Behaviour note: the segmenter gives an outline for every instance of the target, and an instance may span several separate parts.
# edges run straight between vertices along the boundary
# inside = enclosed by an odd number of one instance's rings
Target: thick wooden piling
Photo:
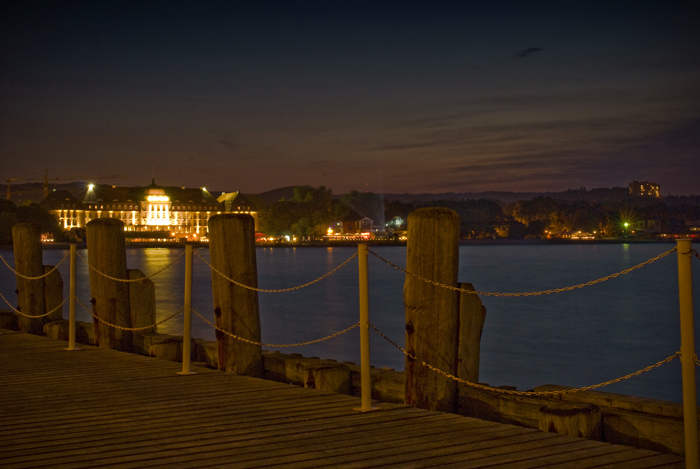
[[[28,279],[23,277],[41,277],[44,273],[41,240],[41,231],[39,226],[31,223],[17,223],[12,228],[14,254],[17,285],[18,304],[17,308],[21,313],[32,316],[40,316],[46,312],[45,305],[44,278]],[[31,318],[21,315],[17,318],[19,326],[22,331],[35,334],[43,334],[43,324],[49,321],[45,318]]]
[[[133,337],[131,332],[126,330],[109,326],[102,322],[107,322],[122,328],[131,328],[131,319],[128,283],[120,281],[128,278],[125,247],[124,226],[120,220],[108,218],[101,218],[90,221],[86,226],[87,247],[91,269],[89,269],[90,286],[94,313],[97,318],[95,322],[95,341],[98,346],[125,351],[132,351]]]
[[[449,374],[457,375],[459,320],[458,292],[428,283],[409,274],[405,279],[404,294],[406,317],[406,347],[409,353]],[[458,274],[459,216],[452,210],[444,208],[422,208],[411,213],[408,218],[407,271],[420,277],[451,287],[456,287]],[[408,358],[406,362],[406,403],[421,408],[446,412],[455,412],[457,408],[457,383]]]
[[[459,325],[460,331],[459,338],[458,361],[458,371],[457,376],[471,382],[478,382],[479,378],[480,346],[480,342],[486,315],[486,310],[477,294],[460,292],[459,301]],[[468,283],[459,283],[460,289],[471,291],[475,290],[472,284]]]
[[[209,246],[212,266],[216,271],[212,270],[212,284],[215,314],[217,327],[238,337],[260,343],[261,334],[258,299],[258,292],[234,284],[227,279],[231,279],[241,284],[257,288],[257,269],[255,247],[254,219],[250,215],[238,214],[224,214],[211,217],[208,223],[210,242]],[[264,373],[261,346],[235,339],[217,330],[219,368],[228,372],[255,377],[262,377]]]
[[[57,321],[63,319],[63,308],[58,308],[63,302],[63,290],[64,284],[59,271],[54,269],[55,266],[45,265],[44,268],[44,273],[48,274],[44,279],[44,286],[45,304],[46,312],[53,311],[52,313],[47,316],[47,322]]]
[[[153,281],[149,279],[145,279],[137,282],[132,282],[128,284],[130,304],[131,324],[131,328],[140,328],[156,323],[156,302],[155,287]],[[145,275],[138,269],[128,269],[128,278],[132,280],[145,278]],[[139,330],[142,333],[152,333],[157,331],[157,327]]]

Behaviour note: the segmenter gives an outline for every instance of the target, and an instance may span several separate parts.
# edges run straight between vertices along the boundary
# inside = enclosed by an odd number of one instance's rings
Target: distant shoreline
[[[556,239],[526,239],[522,240],[506,239],[474,239],[460,240],[460,245],[552,245],[560,245],[575,244],[579,245],[592,244],[665,244],[674,243],[677,239],[640,239],[618,238],[600,238],[602,239],[584,240]],[[694,238],[693,242],[698,242]]]
[[[660,240],[640,239],[606,238],[607,239],[583,240],[555,239],[547,239],[543,240],[533,239],[516,240],[512,239],[464,239],[459,242],[459,246],[518,245],[575,245],[598,244],[674,244],[677,238]],[[289,243],[259,244],[255,247],[273,249],[277,248],[338,247],[357,247],[358,241],[346,241],[322,242]],[[127,243],[126,248],[184,248],[185,244],[177,243],[142,242],[138,243]],[[368,246],[406,246],[406,241],[367,241]],[[72,243],[47,243],[42,245],[44,250],[61,249],[68,249]],[[0,250],[13,250],[13,245],[1,245]],[[207,247],[207,243],[196,243],[196,247]],[[86,243],[79,243],[78,247],[86,247]],[[699,239],[690,239],[694,243],[698,243]]]

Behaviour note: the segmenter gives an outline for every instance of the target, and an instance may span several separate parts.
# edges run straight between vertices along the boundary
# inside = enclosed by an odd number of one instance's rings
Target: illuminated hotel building
[[[660,197],[660,185],[656,183],[645,181],[642,182],[634,181],[629,184],[629,194],[633,196],[655,197],[658,198]]]
[[[218,198],[203,188],[192,188],[157,186],[153,180],[151,185],[144,187],[119,187],[112,185],[88,185],[84,191],[76,196],[65,190],[53,191],[40,204],[59,218],[60,225],[65,229],[82,228],[93,219],[102,218],[115,218],[121,220],[124,224],[126,232],[134,232],[128,237],[138,237],[137,232],[169,232],[171,238],[206,239],[208,221],[211,216],[223,213],[244,213],[253,216],[257,231],[258,221],[258,213],[247,199],[238,192],[222,193]]]

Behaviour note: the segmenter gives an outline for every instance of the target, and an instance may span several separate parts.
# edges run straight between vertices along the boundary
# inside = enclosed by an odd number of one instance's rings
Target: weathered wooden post
[[[459,330],[458,371],[457,376],[471,382],[477,383],[479,379],[480,343],[486,316],[486,310],[477,294],[471,293],[460,292],[459,301]],[[459,283],[459,288],[463,290],[471,291],[475,290],[471,283]]]
[[[131,282],[128,285],[128,291],[130,302],[130,322],[132,328],[140,328],[156,323],[156,302],[155,287],[153,281],[149,279],[145,279],[145,276],[139,269],[126,269],[129,280],[144,279],[139,281]],[[154,327],[140,330],[140,333],[145,334],[156,332],[157,328],[155,325]]]
[[[45,265],[44,268],[44,274],[48,274],[44,279],[44,292],[46,312],[53,311],[52,313],[47,316],[47,322],[57,321],[63,319],[63,309],[60,307],[63,302],[63,281],[59,271],[55,269],[55,266]]]
[[[423,361],[451,375],[457,374],[459,319],[458,292],[431,284],[407,274],[404,289],[404,296],[406,312],[406,348],[408,352]],[[408,218],[407,271],[420,277],[451,287],[456,287],[458,274],[459,218],[458,213],[446,208],[422,208],[410,213]],[[406,364],[406,387],[405,400],[407,404],[422,408],[446,412],[455,412],[457,408],[457,382],[431,370],[407,357]]]
[[[41,240],[41,231],[39,226],[31,223],[19,223],[12,226],[13,244],[17,284],[18,303],[17,310],[29,316],[38,316],[45,313],[44,278],[30,279],[24,277],[41,277],[44,273]],[[20,315],[18,319],[19,326],[22,331],[34,334],[43,334],[43,325],[47,322],[47,318],[31,318]]]
[[[250,215],[240,214],[222,214],[211,217],[208,223],[212,272],[212,284],[215,314],[217,327],[234,335],[251,341],[260,342],[261,332],[257,291],[251,290],[232,283],[226,277],[244,285],[257,288],[257,269],[255,245],[254,219]],[[228,372],[255,377],[263,377],[263,366],[261,346],[241,341],[217,331],[219,368]]]
[[[97,318],[94,320],[96,345],[103,347],[132,352],[133,338],[132,332],[105,325],[102,321],[124,328],[131,328],[131,319],[128,283],[116,279],[128,279],[125,248],[124,225],[120,220],[109,218],[101,218],[90,221],[86,226],[87,246],[90,266],[89,273],[90,285],[93,307],[93,312]]]

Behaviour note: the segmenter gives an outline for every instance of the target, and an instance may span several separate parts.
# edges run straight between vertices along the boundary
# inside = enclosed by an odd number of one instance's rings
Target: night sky
[[[0,14],[0,178],[41,179],[48,168],[50,177],[81,181],[103,176],[102,183],[147,186],[153,174],[158,184],[260,193],[277,187],[305,184],[330,187],[336,195],[352,190],[393,193],[412,192],[542,191],[625,186],[633,180],[658,182],[664,195],[700,195],[700,7],[689,2],[551,1],[547,2],[273,2],[55,2],[13,1]]]

